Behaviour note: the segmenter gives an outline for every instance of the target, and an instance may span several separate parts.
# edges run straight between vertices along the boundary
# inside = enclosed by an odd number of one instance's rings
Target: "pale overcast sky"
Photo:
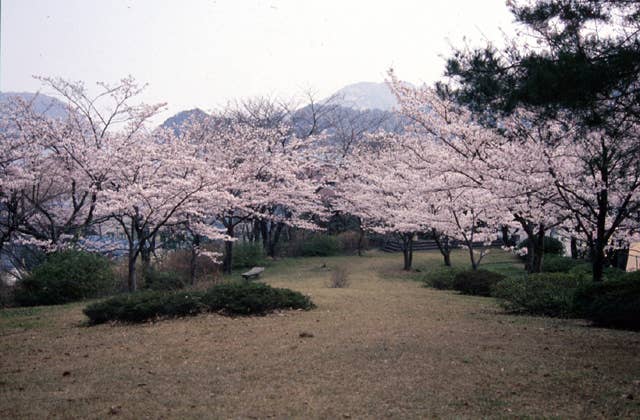
[[[413,83],[432,82],[440,78],[451,45],[463,45],[463,38],[475,45],[485,39],[502,40],[501,29],[512,34],[512,19],[503,0],[397,0],[393,1],[319,0],[50,0],[0,0],[2,5],[0,87],[1,91],[36,91],[40,87],[31,75],[59,76],[91,83],[98,81],[114,81],[131,73],[138,81],[150,83],[143,99],[148,102],[169,102],[169,110],[165,115],[195,107],[209,109],[225,104],[229,99],[261,95],[292,97],[312,88],[321,98],[348,84],[361,81],[383,82],[386,70],[393,65],[400,77]]]

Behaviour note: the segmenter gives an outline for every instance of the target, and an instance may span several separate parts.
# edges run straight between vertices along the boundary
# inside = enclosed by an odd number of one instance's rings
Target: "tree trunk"
[[[402,238],[403,244],[403,251],[404,263],[403,270],[410,271],[412,267],[413,247],[413,235],[409,234],[404,234]]]
[[[529,273],[540,273],[542,270],[542,266],[544,255],[544,242],[545,230],[544,225],[541,224],[537,233],[534,237],[533,249],[534,255],[533,254],[532,265]]]
[[[361,227],[359,230],[358,237],[357,248],[357,252],[358,256],[362,256],[363,254],[364,233],[364,231]]]
[[[142,273],[143,279],[147,279],[150,273],[151,267],[151,254],[149,249],[145,246],[141,251],[140,253]]]
[[[275,233],[272,235],[270,235],[270,241],[269,246],[267,252],[267,256],[272,257],[270,258],[275,258],[276,256],[277,245],[279,242],[284,224],[280,221],[275,228]]]
[[[502,226],[501,227],[501,233],[503,246],[509,246],[510,241],[509,238],[509,227],[505,225],[504,225]]]
[[[443,253],[444,263],[445,266],[450,267],[451,267],[451,265],[450,252],[446,252],[448,253]]]
[[[478,269],[478,264],[476,261],[473,247],[473,243],[469,241],[467,241],[467,245],[471,263],[472,269],[474,271]]]
[[[571,237],[570,242],[570,246],[571,258],[574,259],[578,259],[578,253],[577,238],[575,237]]]
[[[200,236],[194,233],[192,240],[191,248],[190,269],[190,281],[191,285],[196,285],[197,256],[197,251],[200,244]]]
[[[139,246],[140,246],[139,250],[142,266],[142,275],[145,280],[149,276],[151,269],[151,258],[155,250],[156,243],[155,242],[156,235],[146,236],[150,233],[146,230],[144,231],[138,231],[138,238],[147,238],[145,239],[139,239],[140,242]]]
[[[598,208],[596,237],[592,251],[592,264],[593,282],[601,282],[603,278],[603,274],[605,259],[604,250],[607,242],[606,233],[606,221],[608,205],[608,192],[605,188],[597,195],[598,199]],[[606,181],[607,177],[603,175],[603,180]]]
[[[232,240],[225,242],[225,252],[223,262],[223,273],[227,274],[231,274],[232,270],[232,264],[233,244]],[[233,238],[234,236],[234,224],[227,224],[227,235]]]
[[[271,241],[271,230],[269,224],[269,222],[261,219],[260,224],[261,234],[262,240],[262,244],[264,252],[268,252],[269,245]]]
[[[433,236],[437,246],[443,257],[445,266],[450,267],[451,265],[450,252],[451,252],[449,244],[449,238],[444,235],[440,236],[434,229],[433,232]]]
[[[129,292],[134,292],[137,290],[136,267],[137,254],[131,255],[132,253],[130,252],[128,260],[128,280],[127,278]]]
[[[544,237],[546,230],[545,226],[542,224],[537,225],[538,230],[536,232],[536,226],[524,219],[517,218],[527,235],[527,256],[525,266],[526,271],[529,273],[537,273],[541,272],[544,252]]]
[[[592,278],[594,282],[598,282],[602,281],[603,277],[604,267],[605,261],[604,248],[604,244],[598,240],[596,240],[593,248],[591,257],[592,259],[592,270],[593,276]]]

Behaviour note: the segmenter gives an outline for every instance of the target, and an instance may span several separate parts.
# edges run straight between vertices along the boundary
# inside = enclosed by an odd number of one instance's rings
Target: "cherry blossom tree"
[[[112,168],[108,156],[99,159],[101,149],[108,143],[117,129],[122,137],[132,137],[143,130],[145,122],[160,109],[162,105],[148,106],[144,105],[134,106],[130,104],[142,89],[129,77],[114,85],[98,84],[98,93],[92,96],[82,83],[50,78],[40,78],[45,88],[57,94],[67,105],[66,117],[53,118],[37,111],[31,102],[16,98],[11,99],[3,108],[0,134],[3,145],[2,152],[1,186],[3,239],[8,240],[12,234],[19,233],[23,238],[49,248],[61,246],[70,240],[75,240],[97,221],[95,211],[99,192],[108,178]]]
[[[215,177],[211,175],[207,160],[201,156],[196,144],[188,141],[189,137],[178,137],[170,130],[160,130],[132,137],[118,137],[100,151],[108,155],[114,169],[108,182],[101,192],[96,213],[115,221],[128,240],[128,285],[131,292],[137,289],[136,260],[161,229],[171,226],[180,226],[188,222],[192,230],[211,239],[228,239],[220,230],[203,222],[207,212],[226,207],[228,198],[226,190],[226,173],[217,167]]]
[[[640,206],[640,161],[636,158],[640,152],[639,129],[636,121],[619,116],[617,127],[595,128],[590,130],[566,112],[552,119],[526,119],[511,117],[510,126],[522,136],[526,136],[528,147],[538,149],[545,162],[550,179],[556,195],[555,206],[571,218],[571,223],[564,223],[565,230],[573,231],[573,235],[583,238],[588,246],[593,267],[593,280],[599,282],[602,278],[606,249],[621,244],[627,244],[640,228],[640,221],[637,217]]]
[[[240,224],[253,221],[260,225],[265,248],[273,256],[282,228],[286,225],[316,230],[311,215],[320,215],[324,212],[318,193],[318,182],[313,176],[315,172],[315,161],[311,158],[313,138],[301,139],[294,135],[288,122],[284,121],[277,122],[275,126],[270,122],[262,124],[251,119],[246,120],[233,114],[221,113],[190,122],[183,132],[189,143],[197,144],[198,154],[206,167],[212,183],[221,178],[225,180],[220,187],[228,195],[223,206],[212,202],[208,214],[209,218],[221,222],[229,239],[236,237],[236,227]],[[223,270],[230,273],[233,251],[233,240],[226,240]]]
[[[479,123],[474,113],[451,98],[446,91],[428,87],[414,88],[399,81],[391,70],[388,83],[400,101],[400,112],[414,123],[408,129],[414,133],[414,141],[406,146],[424,160],[422,149],[425,142],[436,142],[447,150],[439,160],[439,172],[456,174],[448,180],[451,189],[463,188],[468,197],[475,196],[472,200],[466,200],[465,211],[476,215],[480,209],[476,203],[484,203],[488,206],[482,210],[482,217],[495,223],[522,229],[529,239],[528,268],[530,272],[540,272],[542,263],[544,237],[548,230],[561,224],[567,215],[556,205],[557,192],[553,187],[552,178],[544,158],[544,148],[529,142],[527,138],[520,135],[506,135],[504,127],[493,128]],[[508,120],[512,123],[520,121],[525,117],[521,116]],[[461,239],[465,242],[469,235],[464,234]],[[468,206],[473,206],[477,209],[472,212]],[[464,196],[454,195],[459,199]],[[507,130],[508,134],[515,132]]]

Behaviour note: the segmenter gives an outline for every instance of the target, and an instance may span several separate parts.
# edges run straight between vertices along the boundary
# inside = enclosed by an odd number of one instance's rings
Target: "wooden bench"
[[[249,281],[252,277],[259,277],[259,275],[266,269],[263,267],[253,267],[252,269],[244,273],[242,273],[242,276],[245,281]]]

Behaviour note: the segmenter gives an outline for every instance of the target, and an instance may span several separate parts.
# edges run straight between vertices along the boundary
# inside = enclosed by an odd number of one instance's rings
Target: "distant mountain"
[[[180,126],[191,118],[197,118],[206,117],[208,114],[198,108],[194,108],[194,109],[182,111],[165,120],[161,125],[162,128],[169,128],[175,131],[179,130]]]
[[[375,109],[386,111],[391,111],[397,105],[397,101],[394,95],[385,83],[363,82],[359,82],[344,87],[325,100],[342,106],[358,110]]]
[[[22,92],[0,92],[0,103],[8,102],[13,97],[19,97],[28,102],[32,102],[33,108],[36,112],[40,113],[52,118],[66,118],[68,114],[67,107],[63,102],[56,98],[46,95],[38,93]]]

